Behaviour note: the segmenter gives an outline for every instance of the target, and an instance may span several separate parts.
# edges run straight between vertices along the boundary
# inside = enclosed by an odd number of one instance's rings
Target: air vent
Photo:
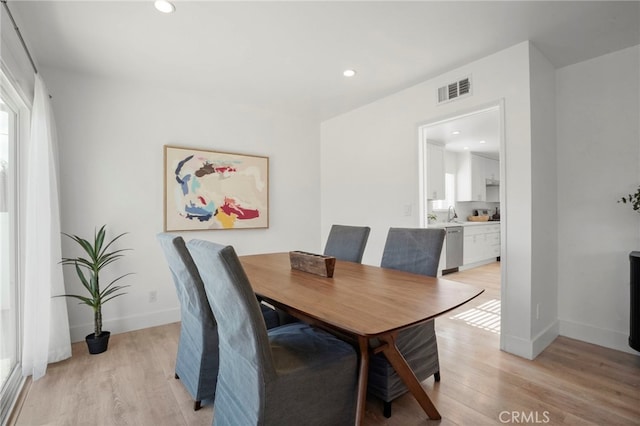
[[[448,102],[467,95],[471,94],[471,77],[466,77],[460,80],[441,87],[438,90],[438,103]]]

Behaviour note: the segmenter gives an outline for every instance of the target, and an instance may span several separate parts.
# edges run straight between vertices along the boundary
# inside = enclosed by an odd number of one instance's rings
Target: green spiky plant
[[[81,304],[85,304],[93,308],[94,314],[94,337],[96,338],[102,334],[102,305],[108,301],[125,294],[121,290],[130,285],[115,285],[118,281],[133,273],[127,273],[116,278],[102,289],[100,285],[100,272],[108,265],[123,257],[123,252],[131,249],[108,250],[113,243],[127,233],[123,233],[105,243],[106,224],[94,233],[93,243],[76,235],[63,233],[81,246],[87,257],[63,258],[60,264],[67,265],[73,265],[82,284],[89,293],[89,297],[75,294],[66,294],[59,296],[79,299]]]
[[[618,200],[618,203],[631,204],[632,207],[634,211],[639,211],[640,214],[640,185],[634,194],[629,194],[629,195]]]

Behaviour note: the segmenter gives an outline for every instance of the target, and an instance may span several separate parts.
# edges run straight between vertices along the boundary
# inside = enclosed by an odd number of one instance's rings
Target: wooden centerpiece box
[[[291,251],[289,253],[291,268],[294,269],[330,278],[333,277],[336,259],[335,257],[299,251]]]

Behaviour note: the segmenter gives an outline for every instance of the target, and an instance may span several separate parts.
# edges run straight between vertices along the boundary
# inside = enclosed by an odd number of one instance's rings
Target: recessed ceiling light
[[[480,144],[484,144],[487,142],[484,140],[480,140],[479,142]]]
[[[455,130],[457,131],[452,131],[452,135],[456,135],[460,134],[460,131]]]
[[[466,146],[465,145],[464,150],[469,150],[469,148],[470,147]]]
[[[172,3],[167,0],[156,0],[154,3],[155,8],[159,11],[165,13],[171,13],[175,11],[175,7]]]
[[[346,77],[352,77],[356,75],[356,71],[352,69],[348,69],[344,71],[343,74]]]

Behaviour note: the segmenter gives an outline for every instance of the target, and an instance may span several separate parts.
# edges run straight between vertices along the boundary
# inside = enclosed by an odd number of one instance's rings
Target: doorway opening
[[[424,227],[444,227],[447,231],[438,274],[449,279],[472,283],[485,288],[486,297],[481,298],[472,306],[454,313],[451,318],[493,333],[500,334],[501,315],[500,298],[505,268],[505,223],[507,219],[504,207],[505,182],[503,105],[501,101],[472,110],[424,123],[419,128],[420,174],[420,224]],[[447,247],[447,238],[454,229],[462,233],[462,245],[455,238],[456,246]]]

